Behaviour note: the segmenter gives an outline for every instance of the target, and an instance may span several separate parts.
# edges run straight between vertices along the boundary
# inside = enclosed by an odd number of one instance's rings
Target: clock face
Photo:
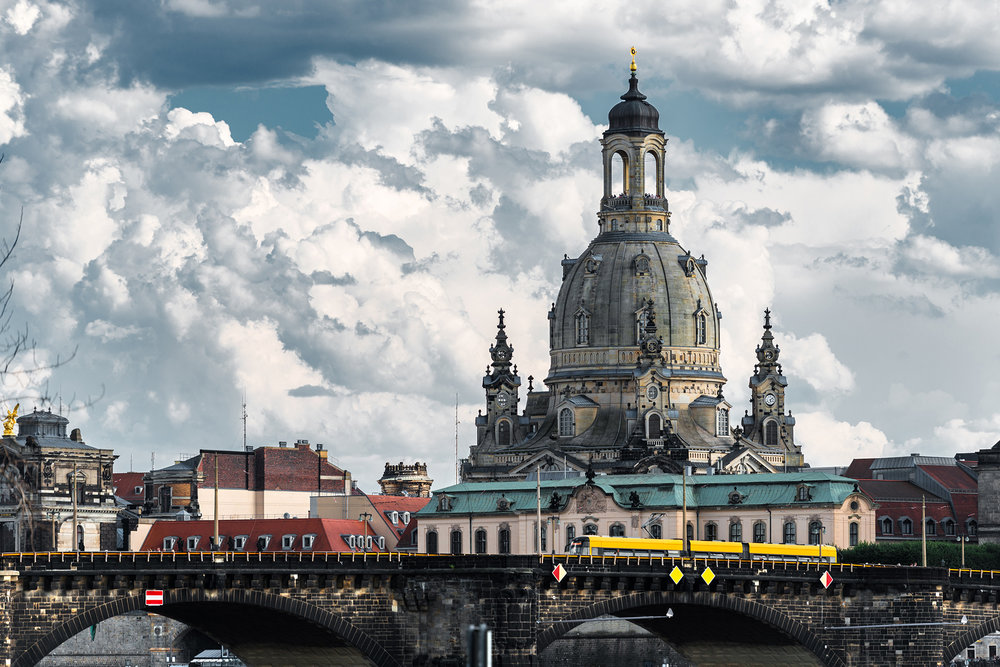
[[[496,352],[497,359],[502,360],[500,361],[505,360],[507,355],[506,350],[502,349],[501,349]]]
[[[496,403],[501,409],[506,408],[509,403],[509,396],[506,392],[502,392],[497,395],[496,399]]]
[[[659,393],[658,387],[654,385],[647,386],[646,395],[649,400],[654,400],[658,397]]]
[[[776,397],[773,393],[769,393],[764,396],[764,403],[769,406],[773,406],[776,402]]]
[[[767,351],[764,356],[765,356],[765,359],[770,360],[772,359],[773,355],[773,353],[769,351]]]

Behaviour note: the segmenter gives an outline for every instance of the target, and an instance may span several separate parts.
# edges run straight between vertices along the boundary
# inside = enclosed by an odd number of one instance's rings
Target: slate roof
[[[978,481],[974,478],[964,469],[956,465],[941,466],[935,465],[923,465],[919,467],[930,476],[952,492],[978,492]]]

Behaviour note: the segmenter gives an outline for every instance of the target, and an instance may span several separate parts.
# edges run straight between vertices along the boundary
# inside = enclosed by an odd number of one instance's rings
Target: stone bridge
[[[495,665],[536,665],[539,653],[579,624],[606,615],[627,618],[658,635],[697,661],[698,646],[724,647],[739,662],[746,662],[760,646],[786,645],[816,665],[941,665],[982,636],[1000,628],[1000,573],[935,568],[775,563],[728,560],[543,556],[424,556],[321,553],[43,553],[0,555],[0,637],[7,666],[34,665],[62,642],[105,619],[139,609],[175,618],[227,646],[250,665],[465,665],[465,627],[483,622],[492,629]],[[164,606],[146,607],[146,590],[164,590]],[[551,573],[558,562],[569,572],[560,583]],[[834,579],[827,589],[819,579],[827,568]]]

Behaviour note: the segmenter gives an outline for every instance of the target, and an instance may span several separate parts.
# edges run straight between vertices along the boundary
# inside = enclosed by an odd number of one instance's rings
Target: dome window
[[[581,346],[589,345],[589,336],[590,316],[587,311],[582,308],[577,311],[575,318],[576,332],[576,345]]]
[[[559,436],[573,436],[575,433],[575,422],[573,410],[569,408],[563,408],[559,413]]]
[[[650,261],[648,257],[644,255],[640,255],[636,257],[634,264],[635,274],[638,275],[648,275],[650,272]]]

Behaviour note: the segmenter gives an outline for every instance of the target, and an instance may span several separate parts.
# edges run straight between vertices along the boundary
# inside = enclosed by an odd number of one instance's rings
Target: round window
[[[857,511],[859,507],[859,503],[856,501],[852,501],[850,505],[851,510],[853,511]]]

